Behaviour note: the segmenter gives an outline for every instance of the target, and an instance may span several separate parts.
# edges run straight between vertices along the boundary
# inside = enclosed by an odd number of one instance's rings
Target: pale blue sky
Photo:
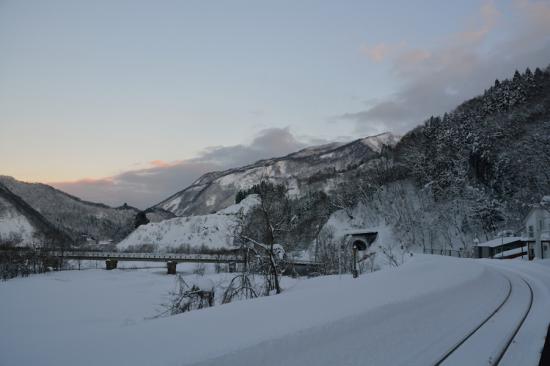
[[[488,61],[491,56],[500,55],[504,46],[535,30],[539,36],[547,28],[534,28],[532,17],[546,9],[548,2],[526,1],[284,1],[30,1],[0,0],[0,172],[24,180],[55,182],[108,177],[136,169],[147,169],[153,160],[182,161],[203,156],[205,147],[250,145],[269,128],[285,129],[300,145],[338,139],[349,139],[388,130],[403,133],[431,114],[438,114],[483,90],[478,83],[509,75],[515,67],[538,66],[547,45],[545,37],[511,51],[509,60]],[[407,99],[404,95],[431,67],[445,73],[449,60],[439,54],[464,56],[469,61],[473,53],[472,78],[481,70],[487,79],[463,86],[464,74],[426,81],[435,88],[416,94],[428,101],[388,112],[372,108],[390,99]],[[446,94],[448,99],[429,102],[433,93]]]

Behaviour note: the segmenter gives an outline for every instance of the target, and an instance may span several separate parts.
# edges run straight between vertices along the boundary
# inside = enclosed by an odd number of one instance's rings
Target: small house
[[[527,258],[528,254],[527,245],[525,238],[518,236],[505,236],[501,234],[500,236],[492,240],[482,243],[476,244],[476,258],[493,258],[506,259],[519,257],[523,257]]]
[[[501,232],[495,239],[482,243],[475,244],[476,250],[476,256],[479,258],[508,258],[525,257],[531,260],[535,258],[550,258],[550,196],[544,196],[539,205],[535,205],[529,212],[523,221],[524,225],[522,236],[514,236],[515,234],[510,231]]]

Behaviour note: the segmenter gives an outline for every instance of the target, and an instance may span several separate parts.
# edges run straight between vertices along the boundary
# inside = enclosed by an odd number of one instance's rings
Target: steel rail
[[[511,295],[512,291],[512,284],[509,278],[505,277],[508,282],[508,290],[507,294],[501,303],[480,323],[476,327],[466,334],[466,336],[464,337],[441,357],[434,365],[437,366],[441,365],[442,363],[458,349],[471,337],[492,318],[493,318],[496,313],[502,308],[509,299]]]
[[[527,317],[531,310],[534,296],[532,287],[524,278],[520,276],[521,280],[528,286],[530,294],[529,306],[527,308],[520,321],[514,330],[510,338],[499,354],[495,360],[495,365],[498,365],[514,340],[514,339],[524,323]]]
[[[509,286],[509,290],[503,301],[496,307],[494,311],[464,337],[454,346],[441,357],[434,365],[438,366],[444,363],[444,361],[456,351],[478,331],[491,319],[497,314],[508,301],[511,295],[513,286],[509,278],[507,278]],[[497,366],[503,358],[526,319],[532,307],[533,301],[533,290],[531,286],[523,277],[519,276],[522,281],[527,285],[530,295],[528,306],[517,325],[513,328],[513,332],[509,337],[506,342],[498,352],[496,358],[490,363]]]

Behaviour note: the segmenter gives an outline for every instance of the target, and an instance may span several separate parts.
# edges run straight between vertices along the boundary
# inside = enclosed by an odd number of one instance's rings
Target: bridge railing
[[[108,252],[64,251],[50,251],[49,254],[53,256],[71,258],[69,257],[80,258],[86,257],[99,258],[128,258],[134,259],[138,258],[149,259],[164,259],[168,260],[173,259],[191,260],[195,259],[199,259],[240,258],[240,256],[233,254],[192,254],[170,253],[138,253],[116,252]]]
[[[242,256],[233,253],[229,254],[201,254],[163,253],[139,253],[117,252],[105,252],[83,251],[50,251],[49,254],[55,257],[63,257],[69,259],[88,259],[92,258],[103,259],[115,259],[122,260],[126,259],[141,260],[145,261],[150,260],[164,260],[168,261],[172,260],[191,261],[221,261],[242,262],[243,260]],[[305,266],[319,266],[322,264],[314,261],[289,259],[287,262],[294,265]]]

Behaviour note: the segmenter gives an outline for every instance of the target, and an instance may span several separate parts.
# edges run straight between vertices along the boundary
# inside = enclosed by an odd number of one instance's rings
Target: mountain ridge
[[[305,165],[309,164],[309,168],[314,165],[326,168],[332,167],[337,171],[344,171],[347,166],[341,166],[340,158],[351,155],[359,159],[363,157],[372,157],[380,153],[384,145],[393,146],[398,142],[400,137],[387,132],[376,135],[357,139],[347,143],[340,143],[336,142],[318,146],[307,147],[284,156],[265,159],[239,167],[204,174],[187,187],[151,207],[165,209],[179,216],[185,216],[211,213],[229,206],[239,189],[246,189],[258,182],[254,180],[238,184],[228,181],[226,177],[239,174],[243,175],[253,170],[265,169],[260,175],[265,175],[269,180],[280,181],[290,185],[292,191],[292,179],[281,165],[286,162]],[[233,186],[222,191],[222,204],[208,204],[208,200],[217,196],[211,194],[207,199],[203,197],[214,184],[221,179],[219,187]],[[319,170],[315,170],[310,176],[317,174]],[[360,150],[355,155],[354,150]],[[219,197],[214,200],[220,201]],[[271,170],[278,170],[276,173]]]

